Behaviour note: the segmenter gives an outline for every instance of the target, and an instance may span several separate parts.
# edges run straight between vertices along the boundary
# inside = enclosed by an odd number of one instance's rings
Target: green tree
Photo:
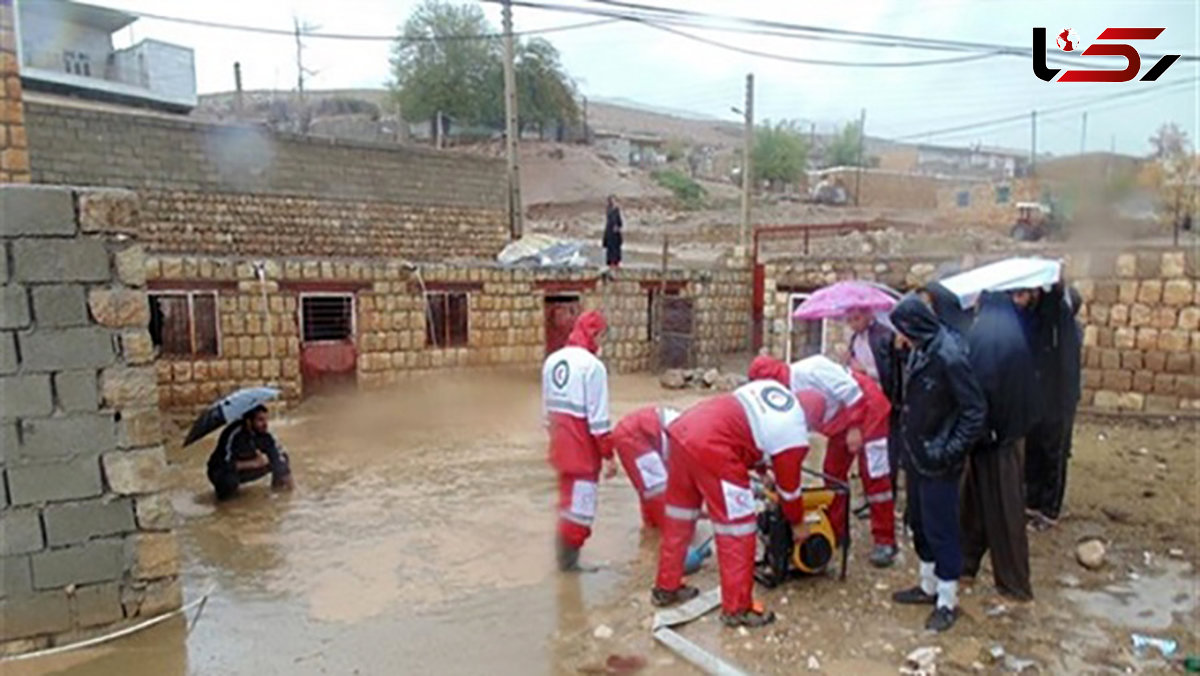
[[[789,184],[793,184],[802,176],[806,167],[808,148],[803,134],[794,121],[781,121],[772,126],[769,120],[765,120],[763,125],[755,131],[754,147],[752,153],[755,182],[768,181],[773,189]]]
[[[494,129],[504,129],[503,46],[478,5],[457,5],[437,0],[426,0],[408,18],[394,46],[391,61],[393,76],[391,89],[404,117],[410,120],[433,119],[439,111],[461,124],[482,125]],[[533,126],[540,128],[558,122],[572,123],[579,118],[574,85],[562,66],[559,53],[547,39],[516,41],[514,59],[519,118],[522,128]]]
[[[393,48],[391,60],[393,79],[391,89],[404,117],[410,120],[434,119],[439,111],[453,119],[466,124],[479,124],[489,117],[488,97],[480,94],[495,92],[494,79],[501,48],[499,41],[489,37],[491,30],[481,8],[476,5],[456,5],[435,0],[426,0],[409,15]]]
[[[825,167],[852,166],[858,166],[860,158],[860,131],[856,123],[846,123],[841,132],[830,140],[825,153]]]

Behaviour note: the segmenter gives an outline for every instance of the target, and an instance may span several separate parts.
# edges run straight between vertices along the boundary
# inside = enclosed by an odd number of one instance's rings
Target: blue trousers
[[[958,580],[963,570],[963,560],[959,519],[960,499],[959,477],[933,478],[922,476],[914,471],[906,471],[908,503],[907,513],[916,551],[921,561],[935,563],[935,575],[939,580],[950,581]]]

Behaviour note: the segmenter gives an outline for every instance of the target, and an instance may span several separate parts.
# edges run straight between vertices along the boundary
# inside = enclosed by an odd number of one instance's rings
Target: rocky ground
[[[922,630],[926,610],[893,606],[889,594],[915,580],[915,559],[905,538],[904,556],[895,569],[879,572],[865,564],[869,545],[865,522],[857,523],[849,577],[844,583],[831,576],[800,580],[771,591],[756,590],[779,615],[779,621],[768,629],[751,632],[724,630],[712,614],[681,630],[689,638],[753,673],[788,674],[807,671],[834,674],[895,674],[913,650],[935,647],[937,673],[1170,673],[1183,671],[1154,653],[1139,655],[1132,649],[1132,633],[1175,639],[1180,644],[1175,659],[1200,652],[1198,586],[1195,568],[1200,548],[1200,491],[1197,487],[1197,423],[1185,421],[1135,423],[1093,419],[1078,424],[1066,514],[1056,529],[1030,535],[1036,601],[1018,605],[994,595],[987,566],[978,583],[961,594],[965,616],[950,634],[935,636]],[[608,655],[640,655],[655,673],[689,673],[690,668],[651,640],[649,626],[652,610],[646,602],[655,558],[655,544],[649,536],[619,600],[589,614],[587,630],[557,639],[572,647],[560,672],[603,673]],[[1091,539],[1103,543],[1103,560],[1094,571],[1078,563],[1076,549]],[[712,563],[693,580],[704,589],[717,584]]]

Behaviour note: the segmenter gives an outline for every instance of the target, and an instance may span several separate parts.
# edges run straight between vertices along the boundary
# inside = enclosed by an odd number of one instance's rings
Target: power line
[[[615,0],[587,0],[593,3],[630,10],[729,22],[767,28],[775,28],[791,31],[895,41],[911,48],[950,47],[976,51],[994,51],[1008,54],[1030,56],[1034,49],[1000,44],[908,36],[792,23],[738,16],[702,12]],[[1183,55],[1179,60],[1190,61],[1200,60],[1200,55]],[[1142,58],[1161,58],[1163,54],[1141,54]]]
[[[1065,111],[1145,94],[1179,87],[1183,85],[1196,84],[1200,77],[1162,83],[1155,86],[1063,104],[1039,110],[1040,115],[1053,115]],[[900,141],[950,135],[957,135],[956,132],[969,132],[999,126],[1005,126],[1018,121],[1024,123],[1028,118],[1028,111],[1020,113],[951,127],[897,136],[891,140]]]
[[[306,32],[302,35],[307,38],[353,41],[377,41],[394,42],[401,39],[411,42],[430,42],[502,39],[504,33],[494,33],[474,35],[426,36],[380,35],[312,32]],[[235,24],[171,16],[145,12],[122,10],[123,12],[139,18],[210,28],[280,36],[294,38],[294,30]],[[552,27],[513,32],[514,36],[534,35],[581,29],[616,23],[620,19],[608,18]]]

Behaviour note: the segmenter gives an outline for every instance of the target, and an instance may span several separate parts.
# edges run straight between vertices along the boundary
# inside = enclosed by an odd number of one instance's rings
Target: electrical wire
[[[392,35],[331,33],[301,30],[300,34],[303,38],[354,41],[377,41],[394,42],[400,39],[411,42],[440,42],[500,39],[504,37],[504,33],[494,33],[474,35],[426,36],[409,37],[397,34]],[[121,10],[138,18],[211,28],[289,37],[295,37],[295,30],[269,28],[171,16],[145,12]],[[513,37],[544,34],[589,28],[619,22],[618,18],[606,18],[571,24],[512,32]]]

